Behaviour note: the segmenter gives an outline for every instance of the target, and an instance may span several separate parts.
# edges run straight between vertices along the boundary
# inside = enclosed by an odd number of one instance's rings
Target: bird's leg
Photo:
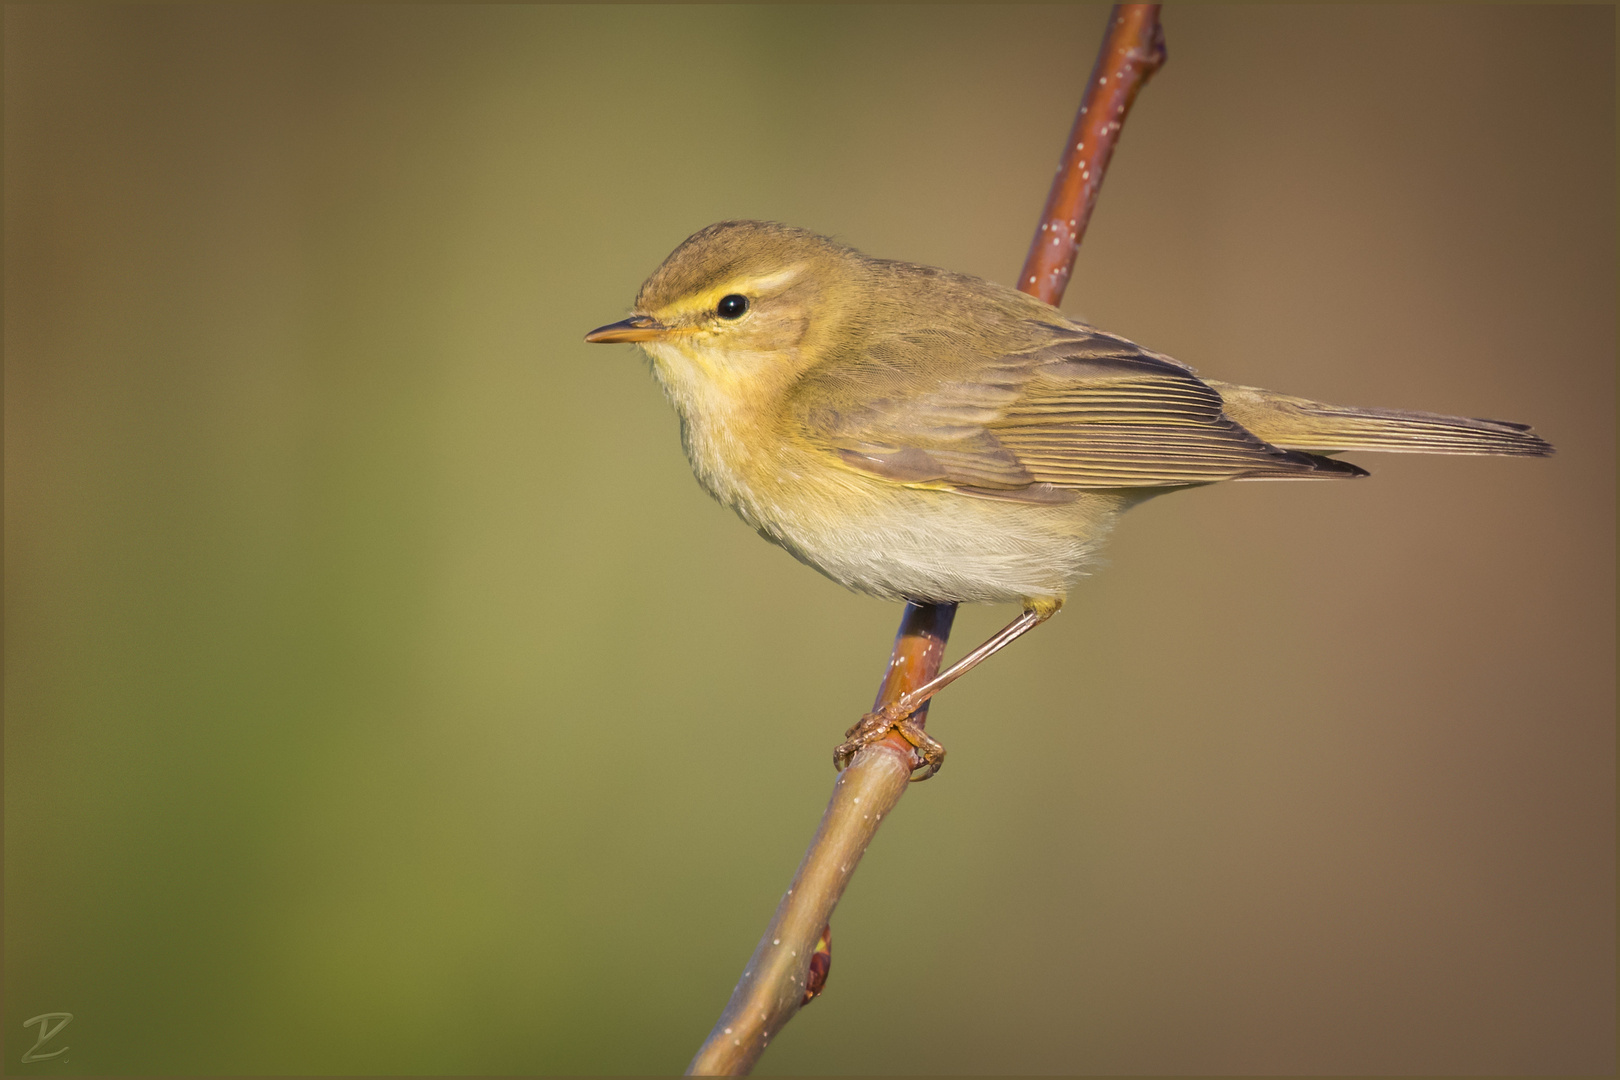
[[[999,650],[1048,619],[1060,609],[1062,601],[1047,601],[1029,606],[1012,622],[936,677],[906,694],[882,709],[867,714],[846,733],[846,741],[836,748],[834,755],[835,766],[842,771],[860,750],[884,737],[890,729],[896,730],[920,752],[926,771],[912,779],[923,780],[937,773],[944,759],[944,748],[924,731],[911,716],[937,693]]]

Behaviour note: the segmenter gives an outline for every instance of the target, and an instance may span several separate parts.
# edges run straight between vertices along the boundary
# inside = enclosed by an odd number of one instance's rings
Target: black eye
[[[749,301],[745,296],[738,294],[728,294],[720,300],[717,306],[717,313],[724,319],[733,320],[739,318],[746,313],[749,307]]]

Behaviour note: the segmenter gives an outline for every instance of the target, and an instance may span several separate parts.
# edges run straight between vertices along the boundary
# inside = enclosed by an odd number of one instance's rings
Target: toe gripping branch
[[[999,650],[1051,617],[1061,606],[1061,601],[1048,601],[1038,606],[1027,607],[1017,618],[955,664],[910,691],[896,695],[892,692],[903,683],[895,675],[906,667],[909,628],[913,612],[931,606],[910,604],[896,642],[893,660],[873,710],[846,732],[846,740],[834,750],[834,767],[842,771],[860,750],[886,737],[891,730],[910,745],[917,767],[911,782],[929,779],[941,769],[946,749],[924,731],[928,705],[934,695]],[[930,636],[925,630],[915,635],[929,640],[923,647],[936,670],[955,607],[951,607],[941,632]]]
[[[834,766],[841,772],[862,749],[886,737],[892,730],[912,747],[915,772],[910,780],[916,782],[930,778],[939,771],[945,757],[945,749],[939,742],[927,734],[923,727],[927,709],[927,700],[912,709],[906,708],[905,699],[867,714],[846,732],[846,740],[834,750]]]
[[[890,744],[911,751],[915,772],[919,767],[923,773],[912,778],[921,780],[937,772],[945,750],[923,731],[928,701],[936,684],[956,610],[956,604],[907,603],[895,640],[889,664],[871,711],[846,732],[846,740],[834,750],[834,765],[842,772],[861,750],[896,733]]]

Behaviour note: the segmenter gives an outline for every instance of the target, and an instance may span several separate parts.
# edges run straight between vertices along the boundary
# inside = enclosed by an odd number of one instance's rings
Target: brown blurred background
[[[6,1068],[26,1072],[663,1072],[681,1069],[717,1014],[809,837],[831,783],[830,748],[871,700],[900,611],[822,580],[712,503],[689,477],[671,412],[633,350],[583,345],[583,331],[624,315],[638,284],[685,235],[721,217],[769,217],[832,233],[870,252],[1011,280],[1022,257],[1102,30],[1103,8],[7,7],[5,24]],[[932,716],[951,768],[907,797],[838,910],[831,986],[765,1056],[762,1072],[1575,1073],[1614,1068],[1614,708],[1615,26],[1612,8],[1171,8],[1164,12],[1171,61],[1136,103],[1065,307],[1217,377],[1325,399],[1530,421],[1560,449],[1550,461],[1350,455],[1376,475],[1352,485],[1224,485],[1153,501],[1123,522],[1106,571],[1080,586],[1062,617],[942,696]],[[60,1059],[18,1066],[45,1011],[73,1012]],[[957,654],[1011,614],[968,608],[957,621]]]

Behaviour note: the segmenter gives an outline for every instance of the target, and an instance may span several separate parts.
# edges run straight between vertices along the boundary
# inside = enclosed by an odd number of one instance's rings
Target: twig
[[[1019,289],[1055,305],[1060,302],[1125,119],[1141,87],[1163,64],[1167,57],[1158,4],[1116,4],[1110,12],[1109,27],[1090,76],[1085,97],[1077,115],[1017,285]]]
[[[688,1067],[690,1075],[745,1075],[792,1016],[821,990],[830,960],[830,915],[882,820],[899,801],[918,762],[911,746],[895,732],[862,750],[837,779],[823,819],[798,870],[718,1022]],[[1108,28],[1017,287],[1055,305],[1061,298],[1124,119],[1138,90],[1166,59],[1163,38],[1156,5],[1116,5],[1110,12]],[[938,673],[955,612],[955,604],[907,604],[874,709],[880,709]],[[920,725],[926,721],[926,703],[913,717]]]
[[[879,824],[905,792],[914,764],[911,745],[896,737],[867,746],[839,776],[819,828],[795,876],[713,1031],[688,1068],[691,1075],[743,1075],[749,1072],[770,1041],[807,1000],[809,963],[832,911]],[[876,708],[898,697],[910,686],[920,685],[939,670],[956,605],[907,605]]]

